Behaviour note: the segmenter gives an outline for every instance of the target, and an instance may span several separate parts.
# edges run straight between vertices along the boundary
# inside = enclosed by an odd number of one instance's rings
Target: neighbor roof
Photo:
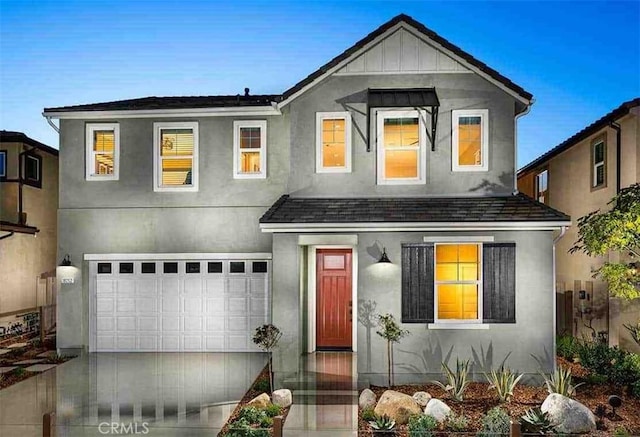
[[[492,222],[559,222],[570,221],[570,217],[550,207],[540,203],[522,194],[499,197],[403,198],[293,198],[288,195],[283,196],[260,218],[260,223],[266,224],[287,223],[379,223],[383,222],[400,223],[405,222],[409,223]]]
[[[529,102],[534,96],[510,80],[431,30],[408,15],[400,14],[382,25],[339,55],[281,94],[259,95],[227,95],[172,97],[149,97],[90,104],[45,108],[43,112],[65,112],[88,111],[178,109],[245,106],[267,106],[274,102],[280,102],[287,99],[310,83],[319,78],[329,70],[358,51],[396,25],[402,22],[406,23],[432,40],[500,83]]]
[[[12,131],[0,130],[0,143],[23,143],[58,157],[59,151],[47,145],[29,137],[22,132]]]
[[[611,124],[610,123],[628,114],[631,109],[640,105],[640,97],[635,99],[625,102],[620,106],[567,139],[520,169],[518,171],[518,176],[541,165],[585,139]]]

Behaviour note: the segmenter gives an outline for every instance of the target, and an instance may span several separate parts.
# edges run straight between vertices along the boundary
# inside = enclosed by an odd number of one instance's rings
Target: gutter
[[[526,106],[525,110],[517,114],[514,118],[514,146],[515,144],[514,153],[514,169],[518,169],[518,122],[520,117],[527,115],[530,111],[532,106],[535,102],[535,99],[532,98],[529,105]],[[516,170],[514,180],[514,189],[513,193],[516,194],[518,193],[518,172]]]
[[[616,130],[616,194],[619,194],[621,189],[621,126],[616,122],[612,121],[609,125],[612,129]]]
[[[553,292],[552,300],[553,310],[552,314],[553,316],[553,373],[555,373],[557,369],[557,363],[555,359],[555,353],[557,349],[557,342],[556,338],[557,334],[557,308],[556,295],[557,291],[556,270],[556,245],[565,235],[567,230],[567,226],[562,226],[560,233],[553,241],[552,252],[552,263],[553,261],[552,270]]]
[[[50,126],[51,126],[59,135],[60,131],[59,127],[54,124],[51,120],[52,117],[44,114],[43,115]]]

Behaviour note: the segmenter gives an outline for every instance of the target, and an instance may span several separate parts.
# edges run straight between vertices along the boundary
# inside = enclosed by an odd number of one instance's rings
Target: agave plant
[[[511,397],[513,396],[513,391],[518,382],[525,375],[512,373],[512,371],[508,368],[505,369],[502,365],[498,371],[492,370],[490,374],[484,374],[485,377],[490,385],[488,390],[495,389],[500,402],[509,402]]]
[[[394,434],[394,429],[396,424],[395,420],[391,419],[388,415],[383,415],[378,417],[373,421],[368,422],[375,431],[377,435],[381,435]]]
[[[548,377],[544,374],[542,374],[548,391],[550,394],[557,393],[567,397],[572,397],[575,393],[575,389],[585,383],[580,383],[574,386],[572,383],[571,369],[565,369],[559,365],[556,371]]]
[[[469,360],[463,361],[456,360],[456,369],[454,373],[445,362],[442,362],[442,368],[447,380],[446,385],[438,381],[431,381],[440,387],[444,390],[451,396],[453,400],[459,401],[463,401],[464,393],[470,381],[467,379],[469,368]]]
[[[527,434],[532,434],[536,433],[544,435],[548,432],[553,431],[553,427],[547,413],[546,412],[542,412],[540,408],[532,408],[525,412],[525,413],[521,418],[521,423],[522,431]]]

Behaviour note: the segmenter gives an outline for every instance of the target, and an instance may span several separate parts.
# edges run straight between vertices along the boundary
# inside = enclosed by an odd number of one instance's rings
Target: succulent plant
[[[532,408],[525,412],[521,419],[522,432],[527,433],[537,433],[543,435],[554,429],[546,412],[542,412],[540,408]]]
[[[388,415],[383,415],[378,417],[373,421],[369,422],[372,428],[377,431],[390,431],[394,429],[396,424],[395,420],[391,419]]]

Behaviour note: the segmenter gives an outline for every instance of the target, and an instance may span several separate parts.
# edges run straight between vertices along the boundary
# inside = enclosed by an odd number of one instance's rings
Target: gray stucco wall
[[[386,382],[386,342],[375,334],[376,327],[367,328],[361,306],[368,301],[375,303],[376,313],[392,313],[399,322],[401,311],[401,242],[422,242],[425,235],[485,235],[494,236],[495,241],[516,242],[516,324],[490,324],[488,330],[429,330],[425,324],[402,324],[403,328],[412,332],[395,347],[395,371],[397,383],[418,382],[437,377],[440,373],[440,363],[450,353],[449,365],[455,365],[455,357],[472,360],[476,374],[491,366],[497,367],[510,352],[507,366],[535,377],[540,366],[531,355],[543,360],[543,370],[550,371],[553,365],[553,302],[552,233],[547,231],[513,231],[509,232],[457,233],[358,233],[358,328],[357,332],[358,370],[361,380],[379,384]],[[274,368],[283,377],[296,372],[297,358],[305,349],[306,340],[302,336],[301,315],[307,303],[302,301],[299,286],[298,256],[302,246],[298,246],[298,235],[277,235],[273,236],[274,258],[282,261],[273,263],[274,305],[273,322],[285,330],[284,347],[275,355]],[[378,264],[379,247],[385,247],[393,264]]]
[[[317,196],[380,196],[509,194],[514,191],[515,169],[515,157],[514,120],[516,104],[514,98],[475,74],[462,73],[456,74],[388,75],[354,76],[333,76],[293,101],[290,106],[291,170],[289,189],[292,195],[308,197]],[[427,182],[422,185],[377,185],[376,180],[375,110],[371,117],[371,152],[366,152],[366,92],[368,88],[395,88],[435,87],[440,101],[435,152],[427,145]],[[487,172],[452,172],[451,167],[451,113],[452,109],[489,109],[489,168]],[[315,112],[323,111],[344,111],[348,109],[351,113],[353,122],[352,136],[352,173],[315,174],[316,126]]]

